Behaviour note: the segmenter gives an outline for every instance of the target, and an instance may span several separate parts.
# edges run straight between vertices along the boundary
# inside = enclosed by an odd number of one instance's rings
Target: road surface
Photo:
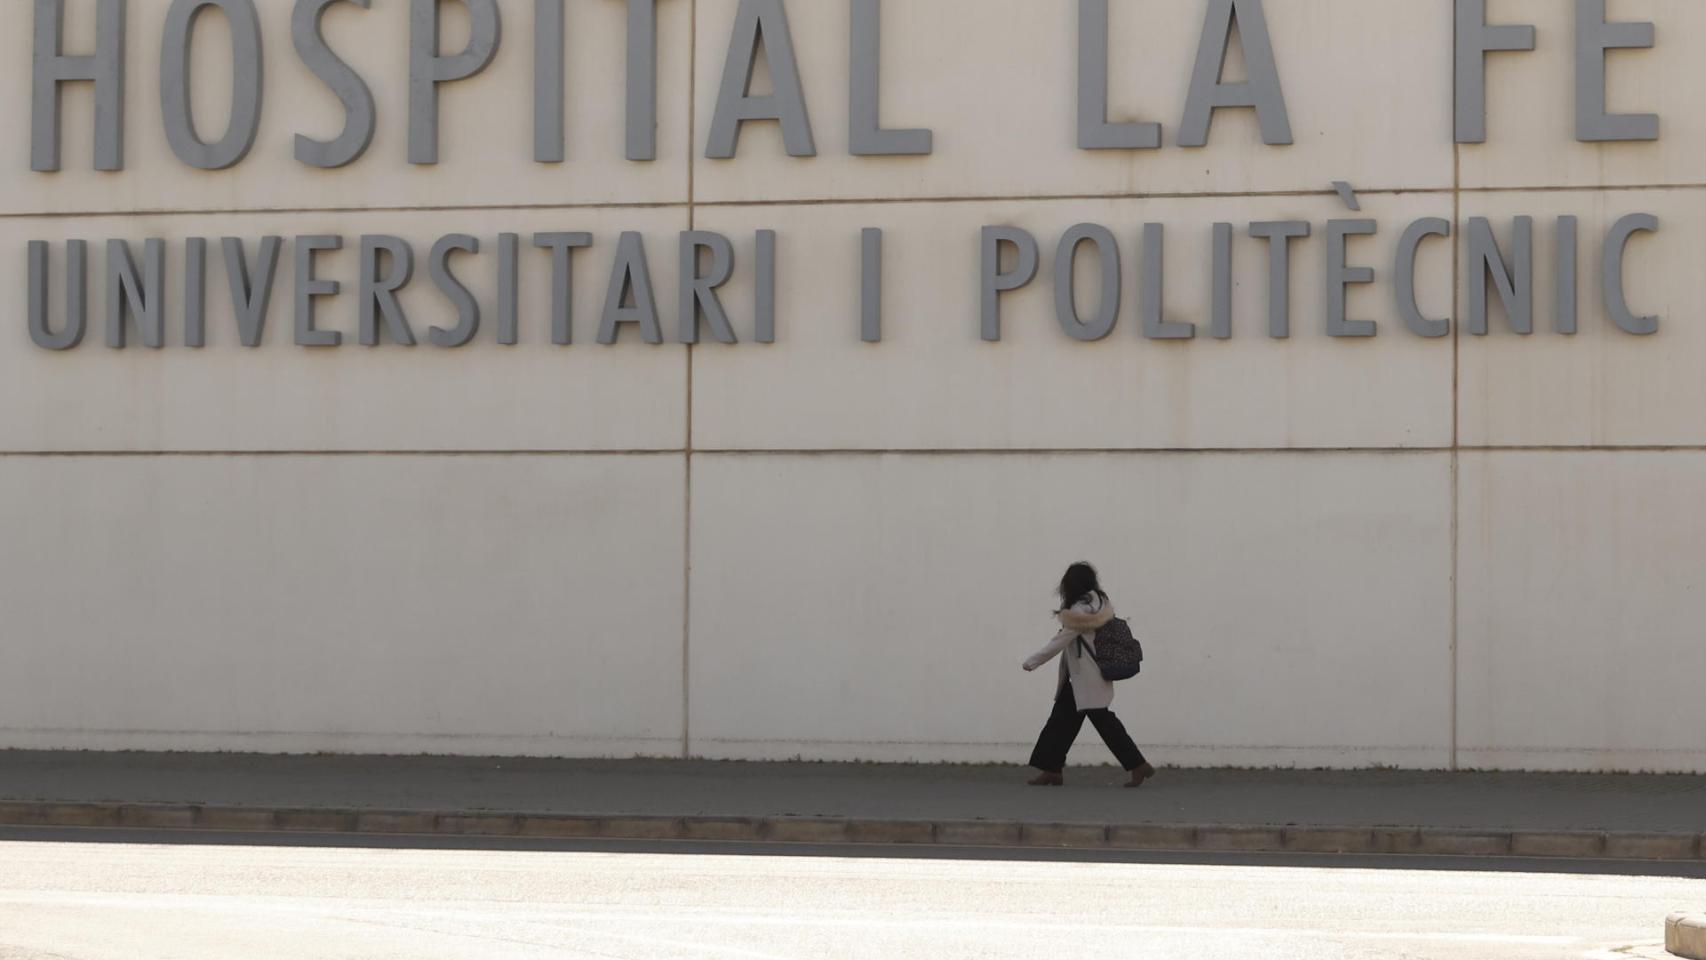
[[[148,834],[75,834],[103,842],[61,842],[58,835],[13,831],[0,836],[0,960],[298,960],[543,960],[549,958],[700,960],[1019,958],[1447,958],[1628,958],[1618,950],[1658,942],[1667,912],[1706,907],[1706,878],[1510,871],[1511,864],[1385,860],[1294,860],[1284,864],[1120,862],[1079,856],[1015,859],[972,850],[914,859],[903,852],[662,845],[619,848],[582,844],[556,849],[401,840],[387,847],[250,843],[186,843]]]

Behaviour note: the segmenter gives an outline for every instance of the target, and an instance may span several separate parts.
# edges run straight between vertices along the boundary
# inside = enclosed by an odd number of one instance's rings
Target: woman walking
[[[1085,562],[1070,565],[1058,586],[1061,608],[1056,615],[1063,629],[1046,645],[1024,662],[1024,670],[1033,671],[1058,655],[1061,661],[1053,710],[1036,743],[1029,764],[1041,772],[1027,783],[1036,786],[1062,786],[1066,756],[1087,717],[1131,778],[1124,786],[1136,789],[1156,773],[1148,762],[1110,708],[1115,686],[1104,678],[1093,656],[1096,631],[1115,617],[1113,606],[1100,586],[1095,569]]]

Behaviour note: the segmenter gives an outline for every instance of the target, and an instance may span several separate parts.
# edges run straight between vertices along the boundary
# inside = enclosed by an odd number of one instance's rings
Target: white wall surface
[[[1512,334],[1500,307],[1492,307],[1488,337],[1463,337],[1459,370],[1462,438],[1465,444],[1499,446],[1698,446],[1706,443],[1706,381],[1699,374],[1706,347],[1706,328],[1700,324],[1701,289],[1697,261],[1706,237],[1706,190],[1659,189],[1582,192],[1502,192],[1465,195],[1464,215],[1491,218],[1502,243],[1510,243],[1511,218],[1520,214],[1534,217],[1534,256],[1542,282],[1536,286],[1534,336]],[[1655,213],[1660,231],[1635,236],[1630,243],[1623,275],[1632,312],[1662,317],[1660,332],[1652,337],[1634,337],[1619,331],[1606,317],[1601,266],[1602,241],[1607,231],[1625,214]],[[1556,221],[1565,214],[1579,219],[1581,330],[1575,337],[1552,334],[1557,299],[1552,288]]]
[[[680,748],[682,609],[682,463],[676,456],[370,456],[12,457],[0,458],[0,498],[7,504],[0,598],[7,622],[0,685],[8,746],[228,750],[668,754]]]
[[[1608,52],[1608,109],[1614,113],[1657,113],[1660,117],[1660,141],[1632,143],[1578,143],[1574,138],[1575,4],[1550,0],[1489,0],[1487,22],[1532,24],[1537,30],[1534,52],[1491,55],[1487,61],[1488,142],[1461,146],[1461,185],[1466,188],[1587,187],[1701,184],[1699,157],[1706,146],[1706,114],[1697,109],[1693,91],[1700,67],[1696,39],[1706,27],[1706,7],[1691,0],[1607,0],[1607,18],[1612,21],[1653,22],[1657,39],[1652,49]]]
[[[1384,448],[1450,445],[1452,344],[1409,337],[1393,314],[1390,268],[1398,236],[1352,239],[1352,262],[1381,265],[1377,282],[1351,291],[1350,316],[1385,319],[1385,336],[1355,343],[1325,336],[1325,242],[1294,241],[1291,339],[1268,338],[1267,242],[1246,236],[1250,221],[1292,219],[1321,223],[1348,214],[1335,197],[1013,201],[814,206],[718,206],[697,213],[697,225],[741,237],[766,224],[790,239],[779,265],[779,342],[768,350],[710,345],[693,351],[696,449],[1119,449]],[[1055,318],[1054,285],[1058,241],[1079,222],[1099,223],[1115,233],[1125,274],[1120,321],[1108,339],[1087,345],[1064,336]],[[1003,330],[999,344],[979,340],[979,229],[986,222],[1015,225],[1035,233],[1041,250],[1037,280],[1002,298]],[[1141,234],[1149,221],[1167,225],[1164,317],[1200,326],[1193,341],[1145,340],[1138,311]],[[864,226],[885,230],[883,343],[859,343],[859,242]],[[1211,230],[1216,221],[1234,223],[1234,338],[1220,342],[1209,338]],[[1450,246],[1440,242],[1422,249],[1416,282],[1423,308],[1438,316],[1450,313]],[[1427,196],[1369,196],[1364,215],[1399,224],[1440,213],[1449,203]],[[1096,256],[1088,247],[1080,254],[1079,301],[1087,315],[1098,303]],[[749,313],[750,276],[730,284],[728,302]]]
[[[785,199],[932,197],[998,197],[1226,193],[1321,189],[1323,167],[1367,188],[1449,188],[1452,181],[1450,98],[1411,78],[1439,76],[1449,83],[1451,63],[1450,16],[1432,3],[1409,0],[1276,0],[1269,19],[1296,141],[1293,150],[1266,151],[1252,111],[1223,111],[1204,149],[1179,148],[1178,131],[1202,25],[1201,4],[1110,3],[1110,122],[1161,122],[1164,150],[1140,153],[1076,150],[1077,4],[1064,0],[936,0],[884,4],[882,116],[887,127],[934,129],[936,153],[930,158],[896,158],[874,164],[848,155],[847,4],[812,0],[787,6],[819,154],[807,163],[786,156],[776,125],[752,127],[742,138],[737,162],[695,158],[695,198],[702,202]],[[737,0],[698,0],[698,112],[702,139],[714,107]],[[1346,84],[1346,75],[1402,77],[1392,84]],[[1406,50],[1361,42],[1370,35],[1402,38]],[[1336,59],[1330,69],[1316,54],[1331,44]],[[1235,53],[1229,69],[1242,69]]]
[[[0,219],[0,245],[20,252],[0,263],[0,285],[18,293],[14,334],[0,341],[0,395],[7,407],[30,415],[0,417],[0,446],[13,451],[91,452],[680,450],[685,437],[686,351],[680,344],[644,345],[630,326],[618,350],[594,344],[620,232],[642,233],[653,279],[673,318],[678,233],[687,225],[682,208],[580,208],[556,210],[179,214],[130,217]],[[109,350],[102,274],[107,237],[128,239],[139,264],[145,237],[166,240],[167,349],[143,349],[131,324],[129,349]],[[84,346],[56,354],[34,346],[23,326],[27,240],[49,240],[55,330],[63,324],[64,239],[90,238],[91,303]],[[357,342],[358,243],[362,233],[388,233],[405,239],[416,251],[415,280],[398,296],[420,345],[364,347]],[[284,237],[262,347],[245,349],[240,343],[219,237],[242,237],[251,264],[265,235]],[[427,256],[438,237],[461,232],[480,239],[480,254],[457,254],[451,268],[482,305],[482,333],[466,347],[445,350],[428,344],[429,327],[455,328],[456,311],[427,278]],[[316,328],[340,332],[345,345],[335,349],[294,346],[295,235],[339,235],[345,247],[314,254],[316,276],[342,284],[341,296],[318,299]],[[554,346],[550,333],[551,254],[530,244],[534,232],[591,232],[595,245],[574,255],[574,346]],[[183,347],[183,240],[192,236],[213,238],[208,243],[207,347]],[[518,275],[520,343],[509,347],[496,343],[499,233],[521,234]]]
[[[1162,122],[1159,151],[1076,149],[1076,5],[1068,0],[892,0],[883,8],[884,124],[934,129],[932,157],[849,157],[847,4],[835,0],[787,3],[819,156],[787,158],[774,124],[748,125],[733,161],[703,157],[737,0],[659,0],[658,160],[623,161],[623,5],[568,0],[567,163],[532,162],[532,2],[503,0],[504,41],[491,69],[442,89],[441,164],[407,164],[407,3],[339,4],[325,19],[328,38],[374,90],[380,123],[367,156],[336,172],[295,163],[292,136],[336,132],[338,104],[293,55],[287,3],[262,2],[268,99],[254,152],[227,172],[192,171],[172,156],[161,130],[157,72],[166,0],[131,0],[125,171],[93,172],[91,90],[66,88],[63,172],[29,172],[29,12],[0,38],[0,332],[0,746],[1022,761],[1048,707],[1051,673],[1024,675],[1017,663],[1049,635],[1049,589],[1069,560],[1096,560],[1151,656],[1115,704],[1157,763],[1706,771],[1706,703],[1688,684],[1701,670],[1704,272],[1700,20],[1697,0],[1610,0],[1611,19],[1654,21],[1657,47],[1609,55],[1611,109],[1662,114],[1659,143],[1581,144],[1573,140],[1573,21],[1563,0],[1489,0],[1489,21],[1537,25],[1537,51],[1488,57],[1487,143],[1452,145],[1452,4],[1445,0],[1267,0],[1295,144],[1266,147],[1249,111],[1220,111],[1204,149],[1176,145],[1206,0],[1113,0],[1109,120]],[[263,347],[238,345],[218,238],[328,233],[347,238],[319,269],[346,289],[320,309],[346,346],[311,350],[291,344],[293,253],[286,242]],[[1462,332],[1475,271],[1463,239],[1469,217],[1488,216],[1505,244],[1517,215],[1535,217],[1536,333],[1518,337],[1495,304],[1487,337]],[[1077,222],[1105,224],[1121,243],[1119,326],[1099,344],[1069,340],[1053,316],[1055,243]],[[104,240],[167,240],[167,348],[104,347]],[[364,232],[406,237],[421,260],[403,298],[422,346],[355,346],[356,242]],[[740,345],[675,343],[679,231],[723,231],[735,244],[736,277],[723,289]],[[75,351],[39,350],[27,335],[27,241],[53,243],[53,310],[59,311],[65,239],[91,240],[90,333]],[[642,233],[669,344],[593,343],[618,234]],[[1038,279],[1003,298],[1002,342],[979,340],[978,231],[988,225],[1025,227],[1041,242]],[[486,312],[480,337],[455,351],[425,344],[426,327],[455,319],[426,276],[427,247],[455,231],[479,237],[483,252],[456,264]],[[1379,323],[1373,340],[1325,336],[1326,221],[1359,216],[1380,224],[1348,252],[1377,279],[1350,292],[1349,315]],[[1616,331],[1602,301],[1600,238],[1625,213],[1655,213],[1662,229],[1631,241],[1625,273],[1632,308],[1664,318],[1655,337]],[[1395,306],[1397,237],[1422,216],[1451,220],[1453,237],[1422,246],[1415,281],[1422,312],[1456,320],[1454,335],[1431,341],[1407,333]],[[1138,310],[1141,230],[1166,224],[1165,317],[1199,324],[1192,342],[1144,340]],[[1267,337],[1267,248],[1248,223],[1290,218],[1313,226],[1293,247],[1290,340]],[[526,242],[546,230],[593,233],[573,272],[574,346],[549,344],[550,255]],[[227,107],[225,26],[209,14],[197,38],[195,108],[205,136],[218,133]],[[1580,333],[1552,333],[1554,221],[1580,217]],[[210,237],[207,347],[182,346],[182,241]],[[859,342],[859,239],[867,226],[885,230],[883,342]],[[1213,223],[1233,223],[1233,338],[1207,337]],[[497,236],[520,233],[521,344],[496,343]],[[754,344],[755,230],[777,230],[777,344]],[[68,51],[92,47],[92,2],[68,0]],[[445,50],[466,38],[458,4],[446,2]],[[1345,208],[1333,180],[1358,187],[1362,213]],[[1111,759],[1088,732],[1076,759]],[[1079,301],[1094,304],[1093,271],[1079,269]]]
[[[374,138],[364,157],[340,170],[321,170],[295,162],[292,145],[297,134],[330,141],[344,127],[342,106],[296,57],[290,29],[294,2],[259,0],[265,71],[261,128],[248,160],[225,171],[200,171],[179,163],[167,145],[158,90],[162,32],[169,0],[129,0],[126,174],[114,176],[93,173],[93,89],[88,83],[64,87],[63,172],[48,178],[30,171],[31,16],[23,5],[11,15],[18,27],[0,32],[0,47],[12,78],[0,103],[0,125],[16,135],[0,138],[0,208],[9,213],[338,209],[686,202],[690,3],[667,0],[658,4],[659,161],[632,165],[623,159],[624,4],[597,0],[571,0],[565,40],[567,164],[537,164],[533,158],[531,0],[500,0],[505,27],[490,68],[468,81],[440,86],[440,163],[434,167],[408,165],[409,3],[381,0],[365,11],[353,3],[338,3],[326,10],[322,24],[328,45],[360,74],[374,94],[377,122]],[[204,140],[221,136],[230,107],[231,49],[223,17],[203,15],[192,48],[193,108]],[[95,5],[87,0],[66,0],[66,51],[75,55],[94,48]],[[444,3],[442,50],[456,52],[467,43],[467,19],[460,4]]]
[[[1697,451],[1558,451],[1478,452],[1462,456],[1459,547],[1460,759],[1473,766],[1543,769],[1635,768],[1679,771],[1706,769],[1706,706],[1696,682],[1706,665],[1701,625],[1706,622],[1706,512],[1699,493],[1706,488],[1706,456]]]
[[[1441,454],[1127,454],[1019,455],[706,455],[696,459],[694,477],[692,724],[697,752],[720,757],[809,755],[900,760],[1023,758],[1049,710],[1056,667],[1023,674],[1019,662],[1053,636],[1051,578],[1080,555],[1097,558],[1116,606],[1146,641],[1146,673],[1119,688],[1115,705],[1141,743],[1156,744],[1165,763],[1442,765],[1449,761],[1449,651],[1434,640],[1449,632],[1450,458]]]

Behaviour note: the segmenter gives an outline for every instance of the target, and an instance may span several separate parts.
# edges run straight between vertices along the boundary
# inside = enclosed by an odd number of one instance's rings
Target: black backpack
[[[1115,618],[1097,629],[1094,640],[1095,644],[1092,656],[1105,680],[1112,682],[1128,679],[1140,673],[1143,656],[1141,644],[1132,634],[1127,620]],[[1081,648],[1085,645],[1081,638],[1078,642]]]

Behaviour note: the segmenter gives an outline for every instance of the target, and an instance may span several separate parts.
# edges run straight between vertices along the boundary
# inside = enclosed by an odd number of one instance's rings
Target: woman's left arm
[[[1040,650],[1024,661],[1024,670],[1033,671],[1064,651],[1078,635],[1077,631],[1063,629]]]

